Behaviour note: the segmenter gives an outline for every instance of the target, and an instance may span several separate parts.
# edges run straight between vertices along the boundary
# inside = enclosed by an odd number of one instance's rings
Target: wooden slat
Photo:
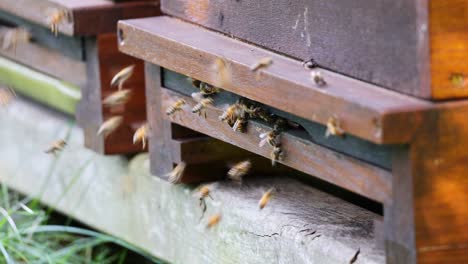
[[[131,55],[180,73],[209,83],[221,86],[226,90],[321,124],[326,124],[330,117],[337,116],[346,132],[364,139],[381,144],[407,143],[412,137],[414,131],[419,125],[420,111],[430,106],[428,103],[379,88],[372,85],[321,69],[327,83],[327,87],[318,87],[311,81],[309,71],[302,68],[302,63],[235,40],[230,38],[169,17],[159,17],[157,18],[139,19],[119,22],[119,29],[123,38],[120,42],[120,50]],[[262,71],[260,78],[248,68],[262,57],[271,57],[274,62],[269,68]],[[231,78],[231,82],[223,82],[213,68],[217,59],[223,59]]]
[[[126,19],[138,17],[154,16],[159,14],[159,3],[156,1],[136,1],[116,3],[108,0],[22,0],[15,1],[4,0],[0,0],[0,9],[31,21],[45,27],[49,27],[47,18],[51,11],[58,10],[63,10],[68,12],[73,16],[71,20],[60,24],[59,29],[60,32],[67,35],[85,35],[87,36],[115,32],[116,24],[119,19]]]
[[[337,185],[353,191],[366,197],[382,202],[387,201],[391,193],[391,187],[390,183],[391,177],[390,173],[381,169],[365,163],[353,158],[327,149],[305,140],[293,134],[287,132],[282,134],[281,140],[285,158],[281,163],[293,168],[315,176]],[[271,130],[272,128],[254,121],[249,121],[248,131],[245,133],[234,132],[229,126],[219,121],[218,117],[222,114],[223,110],[215,107],[210,108],[207,112],[207,119],[185,111],[166,118],[172,122],[179,124],[234,145],[268,158],[270,157],[271,148],[267,147],[262,148],[258,147],[260,134]],[[191,98],[171,91],[163,88],[162,95],[162,109],[165,109],[172,105],[175,101],[181,98],[185,100],[189,106],[193,107],[196,103]]]
[[[41,103],[60,111],[71,115],[75,113],[76,106],[81,97],[79,87],[77,87],[46,75],[2,57],[0,57],[0,83],[5,86],[10,87],[19,93],[25,96],[33,99]]]
[[[75,60],[69,57],[65,56],[59,52],[41,46],[34,43],[20,43],[8,49],[0,49],[0,55],[15,61],[51,76],[75,85],[82,88],[86,82],[86,71],[84,62]],[[0,30],[0,37],[2,34],[2,27]]]

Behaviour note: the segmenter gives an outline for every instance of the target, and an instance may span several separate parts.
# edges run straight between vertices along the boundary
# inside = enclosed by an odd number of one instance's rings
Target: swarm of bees
[[[48,154],[53,154],[55,155],[58,151],[62,151],[67,144],[65,140],[59,140],[55,142],[48,148],[44,152]]]

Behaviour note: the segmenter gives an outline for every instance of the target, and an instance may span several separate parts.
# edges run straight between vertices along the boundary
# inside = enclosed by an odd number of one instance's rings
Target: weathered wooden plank
[[[54,77],[82,88],[86,82],[86,74],[85,63],[68,57],[59,52],[41,46],[34,43],[29,42],[27,43],[18,43],[7,49],[0,49],[0,55],[32,68],[38,71]],[[4,39],[5,33],[12,28],[6,28],[0,27],[0,39]]]
[[[48,18],[56,11],[64,11],[70,14],[70,18],[62,20],[58,27],[59,32],[67,35],[82,36],[93,36],[99,34],[115,32],[116,24],[119,19],[126,19],[140,17],[154,16],[159,14],[159,1],[146,1],[114,2],[106,0],[23,0],[14,1],[4,0],[0,0],[0,9],[18,16],[45,27],[49,28],[49,23]]]
[[[468,58],[467,45],[468,21],[462,18],[467,16],[468,3],[464,0],[450,1],[438,0],[434,1],[394,0],[373,1],[369,0],[346,1],[340,0],[292,1],[219,1],[197,0],[162,0],[163,12],[227,34],[232,36],[302,60],[314,59],[322,67],[394,90],[424,98],[442,99],[468,97],[468,81],[451,81],[452,76],[460,75],[462,80],[468,78],[468,69],[465,62]]]
[[[429,107],[429,103],[392,92],[340,75],[321,69],[327,83],[326,87],[318,87],[310,80],[310,71],[304,69],[301,62],[244,43],[173,18],[165,17],[138,19],[118,22],[121,33],[120,50],[128,54],[205,82],[219,86],[226,90],[315,122],[326,124],[333,115],[340,119],[343,129],[348,133],[375,143],[384,144],[406,143],[411,139],[420,119],[419,111]],[[249,67],[265,57],[271,57],[274,63],[259,74],[252,72]],[[225,74],[230,76],[229,81],[222,78],[214,67],[219,60],[223,61]]]
[[[380,202],[388,201],[391,193],[390,173],[356,159],[319,146],[296,135],[292,132],[284,132],[281,137],[282,149],[285,155],[284,159],[278,162],[317,177]],[[265,132],[271,131],[272,128],[254,121],[249,121],[246,133],[234,132],[231,127],[219,121],[219,117],[224,110],[216,107],[210,107],[206,112],[208,118],[184,111],[172,116],[164,116],[170,121],[200,132],[268,158],[270,157],[271,148],[267,147],[262,148],[258,146],[260,139],[259,135]],[[189,97],[163,88],[162,95],[162,108],[166,109],[179,99],[184,99],[190,109],[197,103]]]
[[[58,110],[68,114],[74,114],[76,106],[81,97],[79,88],[70,84],[64,82],[43,74],[4,58],[0,56],[0,83],[5,86],[10,87],[19,93]]]
[[[0,123],[6,127],[0,130],[0,144],[4,151],[0,151],[0,180],[9,186],[29,195],[42,197],[43,202],[97,229],[124,239],[171,263],[262,263],[266,260],[279,263],[348,263],[359,247],[361,252],[356,263],[384,263],[383,249],[374,246],[373,221],[377,216],[365,210],[286,177],[247,179],[243,186],[221,182],[215,185],[212,192],[213,200],[207,199],[207,211],[200,221],[202,212],[197,199],[192,193],[193,189],[186,186],[173,186],[148,174],[148,155],[140,155],[129,162],[123,157],[98,155],[82,147],[81,129],[71,128],[68,120],[57,114],[39,107],[16,101],[5,111],[0,111]],[[65,137],[70,133],[69,144],[58,158],[43,153],[44,148],[59,137]],[[271,187],[277,187],[278,191],[264,210],[258,210],[257,204],[263,191]],[[204,225],[207,217],[220,211],[223,217],[219,225],[212,230],[205,230]],[[34,160],[28,166],[24,166],[26,160]],[[43,186],[47,187],[43,194],[39,195]]]
[[[357,158],[386,169],[391,170],[392,158],[393,149],[397,146],[391,145],[378,145],[347,134],[345,137],[326,137],[326,126],[310,121],[265,105],[262,105],[263,108],[277,115],[299,124],[308,134],[303,134],[304,138],[320,145]],[[162,71],[163,87],[173,90],[188,96],[195,92],[199,92],[199,88],[193,86],[192,81],[186,76],[164,69]],[[216,101],[217,105],[230,105],[235,103],[241,97],[226,91],[223,91],[211,97]]]
[[[134,145],[132,140],[134,132],[146,121],[145,89],[143,71],[143,62],[139,60],[123,54],[119,53],[117,49],[117,39],[116,34],[104,34],[94,38],[89,38],[86,43],[87,59],[86,63],[87,77],[87,83],[82,89],[83,95],[78,107],[77,120],[80,125],[83,129],[85,134],[85,142],[86,146],[100,153],[107,154],[115,154],[141,152],[142,148],[140,144]],[[131,90],[131,96],[128,102],[124,105],[120,107],[104,106],[102,100],[118,88],[110,86],[111,80],[121,69],[131,65],[135,65],[134,73],[131,77],[125,84],[124,88]],[[106,137],[102,135],[97,135],[97,132],[104,121],[114,116],[123,116],[123,124],[112,133]]]

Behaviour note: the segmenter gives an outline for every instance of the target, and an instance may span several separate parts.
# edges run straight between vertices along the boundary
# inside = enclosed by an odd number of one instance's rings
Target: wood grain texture
[[[410,140],[420,118],[418,111],[426,108],[428,103],[383,89],[324,70],[321,70],[327,83],[327,87],[317,87],[310,79],[310,72],[302,68],[302,63],[207,30],[170,17],[156,17],[158,18],[138,19],[119,22],[119,29],[125,38],[120,41],[120,51],[183,74],[221,87],[226,90],[321,124],[326,124],[331,116],[339,116],[344,130],[348,133],[375,143],[405,143]],[[262,71],[259,77],[248,68],[262,57],[271,57],[275,63]],[[217,59],[223,60],[232,81],[226,82],[220,79],[217,72],[213,67]]]
[[[432,81],[432,97],[439,99],[448,99],[468,96],[468,18],[468,2],[463,0],[448,1],[440,0],[433,0],[429,2],[430,24],[429,22],[430,35],[431,77]]]
[[[265,263],[265,259],[271,262],[304,264],[321,263],[348,263],[359,247],[361,252],[356,263],[378,264],[384,261],[382,248],[374,247],[373,222],[378,216],[285,176],[275,178],[266,176],[247,180],[243,187],[223,182],[216,184],[212,194],[214,200],[207,199],[208,212],[203,217],[192,187],[172,185],[148,174],[148,155],[140,155],[130,161],[120,156],[100,156],[82,147],[81,130],[75,127],[70,129],[70,121],[51,111],[16,100],[6,111],[0,111],[0,124],[7,124],[0,131],[0,144],[5,151],[0,151],[0,180],[7,185],[28,195],[41,197],[41,201],[78,220],[101,231],[109,233],[147,250],[153,255],[171,263],[209,264],[214,263]],[[43,153],[44,147],[69,133],[71,135],[68,140],[69,144],[58,159]],[[263,211],[258,210],[257,204],[263,191],[273,186],[280,190]],[[212,230],[206,230],[204,226],[207,216],[221,211],[223,218],[219,225]],[[35,160],[28,166],[24,166],[24,160]],[[40,195],[42,186],[47,186],[44,193]],[[34,123],[30,120],[43,120],[39,123]]]
[[[18,93],[46,105],[59,111],[71,115],[75,113],[76,107],[81,97],[79,87],[69,84],[57,79],[41,73],[10,60],[0,57],[0,83],[4,86],[12,88]]]
[[[312,175],[367,197],[381,202],[388,201],[391,191],[391,187],[390,183],[391,177],[390,173],[374,166],[370,165],[351,157],[330,150],[303,139],[292,132],[286,132],[281,137],[282,148],[285,155],[285,159],[279,162],[293,168]],[[270,131],[272,128],[254,121],[249,121],[247,133],[234,132],[231,127],[219,121],[218,117],[222,114],[223,109],[215,107],[210,107],[206,112],[207,118],[201,117],[186,110],[173,116],[165,117],[172,122],[179,124],[260,155],[269,158],[271,150],[269,147],[260,148],[258,145],[260,140],[259,134]],[[163,88],[162,97],[162,108],[166,109],[179,99],[184,99],[188,105],[187,109],[191,109],[196,103],[189,97],[175,93]]]
[[[79,111],[77,117],[78,122],[85,132],[85,142],[86,146],[100,153],[106,154],[129,153],[139,152],[143,151],[140,144],[134,145],[132,142],[133,134],[146,120],[145,85],[144,81],[143,62],[134,58],[125,55],[118,52],[117,47],[117,38],[115,34],[100,35],[97,39],[89,39],[86,44],[88,57],[87,64],[87,71],[88,81],[86,86],[82,88],[83,98],[79,105]],[[135,69],[131,78],[125,83],[124,88],[132,91],[130,99],[123,107],[106,107],[102,105],[102,100],[117,89],[116,87],[110,87],[111,78],[122,69],[130,65],[135,65]],[[112,117],[118,115],[123,116],[124,120],[122,125],[111,134],[105,138],[97,135],[97,131],[104,121]]]
[[[31,43],[20,43],[7,49],[0,49],[0,55],[20,63],[36,70],[64,81],[80,87],[84,86],[86,82],[86,67],[84,62],[73,59],[59,52],[39,45],[35,43]],[[0,28],[0,39],[4,34],[8,28]]]
[[[81,35],[91,36],[104,33],[110,33],[115,32],[116,24],[119,19],[124,19],[159,15],[159,1],[146,1],[114,2],[106,0],[23,0],[14,1],[6,0],[0,0],[0,9],[48,28],[48,16],[55,10],[63,10],[69,12],[72,18],[68,21],[61,23],[58,28],[60,33],[68,35]]]

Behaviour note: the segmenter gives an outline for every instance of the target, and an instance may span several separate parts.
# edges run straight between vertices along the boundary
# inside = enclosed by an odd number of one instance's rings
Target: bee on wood
[[[106,97],[103,101],[103,104],[109,106],[115,106],[122,105],[126,103],[127,103],[130,98],[132,91],[128,89],[124,89],[115,92]]]
[[[145,124],[143,125],[137,129],[133,136],[133,144],[138,144],[136,143],[142,142],[142,147],[144,150],[146,146],[146,142],[148,135],[148,124]]]
[[[217,93],[221,90],[219,88],[212,85],[208,84],[204,82],[201,82],[199,86],[200,92],[204,95],[212,95]]]
[[[221,218],[221,214],[216,214],[212,216],[208,219],[206,226],[207,229],[211,228],[215,226],[220,222]]]
[[[225,110],[221,116],[219,116],[219,120],[224,122],[224,121],[228,123],[228,125],[232,127],[238,118],[240,118],[242,114],[242,110],[238,104],[235,104],[231,105]]]
[[[123,120],[123,117],[121,116],[115,116],[110,118],[101,125],[97,133],[97,135],[103,135],[105,139],[108,135],[109,135],[122,124]]]
[[[316,61],[312,58],[311,59],[303,62],[303,65],[304,69],[309,70],[311,70],[318,67],[318,65]]]
[[[247,121],[245,118],[239,117],[235,122],[232,127],[233,131],[244,133],[246,131]]]
[[[279,144],[278,140],[279,134],[277,134],[273,129],[272,131],[263,133],[259,135],[260,139],[259,145],[260,149],[262,147],[267,143],[272,147],[274,147],[278,145]]]
[[[51,32],[56,36],[58,35],[59,27],[64,21],[70,19],[69,13],[65,10],[59,10],[55,9],[50,11],[50,14],[47,19]]]
[[[320,71],[312,71],[311,73],[311,77],[312,81],[318,85],[320,87],[322,87],[326,85],[327,84],[325,80]]]
[[[16,95],[14,91],[10,89],[6,88],[7,89],[0,88],[0,106],[5,106],[9,104],[13,99]]]
[[[57,151],[62,151],[67,144],[65,140],[59,140],[55,142],[46,150],[44,152],[48,154],[53,154],[55,155]]]
[[[5,30],[3,35],[2,42],[2,50],[8,50],[13,47],[13,50],[16,50],[17,45],[20,44],[28,43],[31,39],[31,34],[26,29],[20,28],[15,28],[11,29]]]
[[[263,194],[260,200],[258,205],[260,210],[264,208],[270,200],[273,194],[274,190],[274,188],[271,188]]]
[[[186,105],[186,103],[183,99],[179,99],[172,105],[168,107],[166,111],[166,115],[170,116],[179,111],[183,110],[182,106]]]
[[[171,183],[175,184],[180,183],[180,181],[183,175],[187,165],[186,164],[185,162],[181,162],[169,173],[166,176],[168,177],[168,181]]]
[[[262,58],[259,60],[254,64],[250,67],[250,70],[254,72],[257,72],[258,70],[266,68],[273,64],[273,62],[272,58],[268,57],[264,57],[266,58]]]
[[[192,113],[198,113],[199,116],[202,115],[202,111],[206,119],[206,112],[203,111],[204,109],[210,105],[213,105],[214,101],[212,98],[203,98],[205,99],[201,99],[198,104],[195,105],[192,109]]]
[[[242,182],[242,178],[249,172],[252,166],[251,162],[248,160],[244,161],[243,161],[236,164],[228,171],[228,178],[236,182]]]
[[[331,135],[336,136],[343,137],[345,132],[343,132],[345,131],[341,128],[339,119],[336,117],[330,117],[326,125],[327,127],[326,133],[325,136],[328,137]]]
[[[270,154],[270,158],[271,160],[272,166],[275,166],[277,162],[278,161],[282,160],[283,156],[283,152],[280,145],[277,145],[273,147],[273,149]]]
[[[135,65],[131,65],[126,67],[120,71],[112,78],[111,82],[111,86],[118,86],[118,90],[120,90],[122,89],[124,84],[133,74],[135,67]]]

